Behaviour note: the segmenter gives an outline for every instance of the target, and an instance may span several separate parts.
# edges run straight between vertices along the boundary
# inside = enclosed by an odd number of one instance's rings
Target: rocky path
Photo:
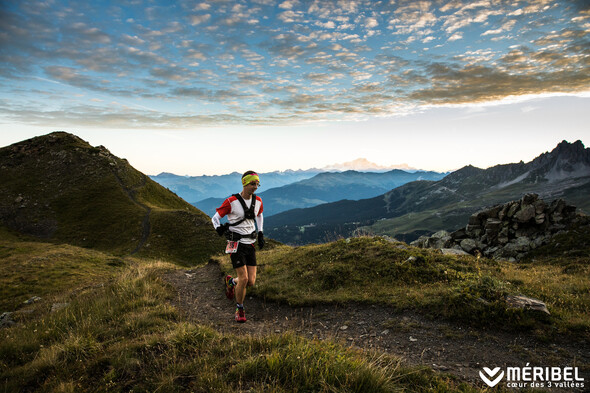
[[[482,386],[479,372],[484,367],[524,367],[528,362],[532,366],[563,366],[590,365],[590,345],[586,343],[572,343],[564,339],[553,343],[541,343],[526,334],[516,334],[489,330],[485,331],[468,328],[452,323],[430,320],[412,312],[398,313],[386,307],[355,304],[339,305],[321,305],[293,308],[287,305],[267,302],[260,298],[248,296],[245,303],[248,322],[244,324],[235,324],[234,317],[235,303],[225,297],[222,273],[215,262],[205,266],[190,270],[169,272],[164,278],[176,288],[177,295],[173,302],[185,315],[188,320],[213,327],[219,331],[240,334],[264,335],[291,331],[304,336],[321,340],[332,339],[361,348],[383,351],[403,357],[410,364],[425,365],[439,371],[452,374],[465,381]]]

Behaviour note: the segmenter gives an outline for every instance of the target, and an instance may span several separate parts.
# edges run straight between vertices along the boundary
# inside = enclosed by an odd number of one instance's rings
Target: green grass
[[[168,302],[175,293],[160,277],[163,273],[176,267],[168,263],[134,259],[114,268],[118,274],[106,274],[101,281],[88,270],[82,270],[80,279],[93,280],[94,288],[72,295],[72,287],[52,289],[70,300],[68,307],[51,313],[47,307],[37,309],[33,315],[14,326],[2,330],[0,344],[0,391],[43,392],[195,392],[199,391],[216,392],[239,391],[264,392],[399,392],[404,391],[427,392],[475,392],[474,388],[424,368],[405,366],[398,357],[347,348],[333,342],[311,341],[289,333],[263,337],[221,334],[208,327],[185,322]],[[37,256],[39,252],[36,246],[13,239],[3,250],[3,254]],[[69,254],[62,248],[62,259],[74,265],[88,252],[68,245]],[[113,256],[96,252],[92,254],[98,265],[107,265]],[[27,271],[23,273],[23,280],[32,280],[38,273]]]
[[[22,303],[36,296],[45,299],[46,297],[53,298],[66,291],[79,290],[106,281],[114,276],[127,262],[115,256],[106,256],[99,252],[68,245],[62,245],[30,241],[19,240],[17,236],[0,227],[0,312],[11,312],[19,310],[26,306]]]
[[[212,255],[222,252],[225,247],[225,239],[220,238],[214,230],[210,220],[204,220],[194,213],[181,210],[173,210],[153,209],[150,215],[150,220],[152,224],[152,229],[145,247],[139,252],[138,256],[172,261],[184,266],[192,266],[206,263]]]
[[[320,245],[296,247],[281,246],[258,254],[259,273],[256,287],[253,292],[268,299],[288,303],[295,306],[307,304],[357,302],[386,304],[400,310],[413,310],[432,317],[440,317],[477,326],[494,326],[506,329],[534,329],[542,338],[560,332],[590,337],[590,322],[586,317],[590,312],[590,266],[586,263],[571,262],[568,268],[542,260],[527,264],[515,264],[468,256],[446,256],[437,251],[414,248],[401,243],[392,243],[382,238],[359,237]],[[552,315],[507,309],[504,296],[520,294],[536,298],[546,303]],[[232,270],[228,257],[221,257],[220,262],[227,271]]]

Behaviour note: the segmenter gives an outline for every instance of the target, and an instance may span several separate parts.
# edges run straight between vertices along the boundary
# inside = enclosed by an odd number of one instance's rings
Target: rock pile
[[[555,235],[569,229],[576,220],[576,207],[568,204],[562,199],[555,200],[549,204],[539,198],[537,194],[526,194],[519,200],[499,205],[477,212],[470,217],[466,227],[454,232],[440,231],[429,237],[423,236],[410,244],[422,248],[458,249],[471,254],[480,253],[487,257],[498,259],[518,260],[531,250],[545,244]]]

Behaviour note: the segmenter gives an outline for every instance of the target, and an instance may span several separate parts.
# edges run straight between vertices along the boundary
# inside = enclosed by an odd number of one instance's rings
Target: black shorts
[[[236,269],[245,266],[256,266],[256,254],[254,244],[244,244],[240,242],[237,251],[229,255],[231,259],[233,268]]]

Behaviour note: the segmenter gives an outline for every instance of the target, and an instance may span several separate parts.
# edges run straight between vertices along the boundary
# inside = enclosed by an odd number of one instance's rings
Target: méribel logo
[[[504,376],[504,371],[499,372],[501,368],[497,367],[492,370],[490,368],[484,367],[483,368],[484,372],[480,371],[479,374],[481,378],[488,386],[493,387],[497,385],[502,379]]]

